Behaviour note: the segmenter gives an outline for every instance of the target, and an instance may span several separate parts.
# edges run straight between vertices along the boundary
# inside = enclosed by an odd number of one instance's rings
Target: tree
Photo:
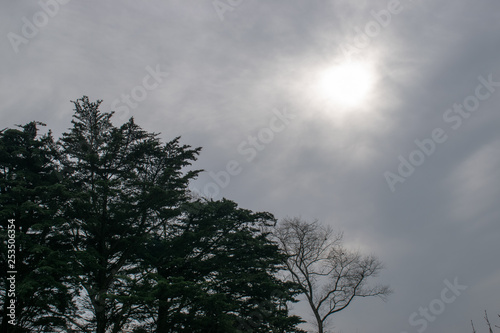
[[[67,235],[71,240],[75,257],[77,283],[74,289],[74,296],[84,308],[84,314],[76,314],[78,321],[77,328],[82,331],[109,332],[121,332],[130,325],[139,308],[134,302],[134,287],[137,283],[136,278],[142,270],[136,256],[150,236],[167,227],[165,221],[179,214],[178,207],[185,200],[188,182],[197,175],[198,171],[183,171],[195,159],[200,149],[179,145],[179,137],[163,145],[157,134],[144,131],[131,119],[120,127],[115,127],[111,122],[112,113],[103,113],[98,109],[101,101],[91,102],[85,96],[74,102],[75,112],[71,130],[64,134],[60,142],[60,157],[61,173],[71,194],[66,211],[66,217],[68,222]]]
[[[319,333],[323,333],[328,319],[332,315],[346,308],[355,298],[377,296],[383,299],[392,292],[387,286],[378,285],[370,287],[366,285],[368,279],[376,276],[382,268],[381,262],[372,255],[364,256],[356,252],[350,251],[342,246],[342,234],[334,234],[331,230],[320,225],[317,221],[313,222],[304,221],[298,218],[287,218],[282,221],[275,231],[275,236],[287,257],[286,266],[289,280],[297,283],[305,296],[313,313]]]
[[[277,272],[284,267],[285,257],[269,232],[276,222],[271,213],[246,211],[230,200],[213,201],[200,198],[194,199],[188,188],[189,183],[201,170],[190,170],[201,149],[179,144],[180,138],[163,143],[158,134],[145,131],[131,119],[117,128],[111,121],[113,114],[99,111],[101,101],[91,102],[84,96],[74,102],[75,110],[71,128],[55,143],[51,135],[39,136],[36,127],[42,123],[32,122],[19,129],[0,130],[0,236],[2,279],[0,283],[0,307],[3,332],[88,332],[107,333],[130,332],[302,332],[294,327],[301,321],[297,316],[288,316],[288,302],[293,302],[298,289],[295,283],[278,279]],[[17,287],[16,321],[14,326],[7,324],[6,280],[9,231],[9,219],[15,219]]]
[[[488,315],[486,310],[485,309],[485,314],[484,318],[486,322],[490,333],[493,333],[493,329],[489,320]],[[476,333],[475,327],[473,322],[471,319],[472,330],[473,328],[473,333]],[[500,328],[500,326],[496,325],[495,326],[496,328]],[[498,316],[500,319],[500,314]]]
[[[63,313],[73,306],[69,292],[70,278],[66,273],[71,270],[67,259],[70,248],[68,241],[63,237],[61,232],[64,221],[62,211],[67,195],[58,176],[53,162],[55,158],[54,142],[51,133],[40,136],[37,127],[45,124],[37,122],[31,122],[17,129],[7,129],[0,132],[0,203],[1,271],[0,275],[1,313],[2,322],[0,328],[1,332],[53,331],[66,325]],[[16,270],[15,277],[15,325],[8,324],[7,309],[7,298],[6,272]],[[7,266],[7,237],[8,229],[15,230],[15,266]],[[8,219],[13,219],[12,225],[8,226]]]
[[[156,273],[149,289],[157,300],[157,326],[156,331],[164,333],[169,332],[300,332],[294,327],[301,321],[297,316],[289,317],[286,303],[294,300],[294,290],[291,284],[280,281],[276,276],[276,272],[283,267],[284,257],[277,245],[270,238],[270,233],[266,230],[275,224],[274,217],[268,213],[255,213],[238,207],[234,202],[225,199],[220,201],[198,200],[184,205],[185,214],[171,223],[168,234],[156,236],[145,253],[147,261]]]

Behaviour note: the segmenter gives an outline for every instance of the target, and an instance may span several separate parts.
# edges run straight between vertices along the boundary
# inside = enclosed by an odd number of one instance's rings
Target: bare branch
[[[315,317],[318,331],[322,333],[327,320],[331,315],[344,309],[357,297],[366,297],[377,296],[384,299],[392,292],[388,286],[378,286],[367,287],[366,283],[369,278],[377,276],[383,266],[381,262],[372,255],[364,256],[356,252],[350,251],[342,246],[343,233],[335,234],[332,230],[321,225],[317,221],[309,222],[296,218],[287,218],[280,223],[274,233],[278,243],[287,256],[286,267],[290,274],[291,280],[299,285],[306,297]]]
[[[485,309],[485,317],[484,317],[488,325],[489,331],[490,333],[494,333],[493,332],[490,322],[488,318],[487,312]]]

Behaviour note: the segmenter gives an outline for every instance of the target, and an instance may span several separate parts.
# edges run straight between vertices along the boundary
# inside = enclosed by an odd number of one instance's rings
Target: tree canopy
[[[325,327],[332,315],[347,308],[356,298],[377,296],[384,299],[392,292],[388,286],[382,285],[367,286],[367,281],[377,275],[383,267],[382,263],[373,255],[363,255],[358,252],[347,249],[342,243],[343,234],[336,234],[329,228],[322,225],[317,221],[308,222],[299,218],[286,218],[275,230],[275,235],[282,249],[287,256],[286,265],[288,275],[287,279],[297,284],[306,298],[315,319],[314,323],[320,333],[324,332]]]
[[[297,290],[294,284],[280,280],[275,273],[284,267],[285,257],[267,230],[277,222],[270,213],[246,211],[230,200],[194,199],[187,185],[202,171],[191,168],[201,149],[181,144],[179,136],[163,144],[159,134],[145,131],[132,118],[120,126],[112,124],[113,113],[100,112],[100,101],[92,102],[86,96],[73,102],[75,108],[71,128],[56,142],[51,133],[39,135],[40,122],[32,122],[15,129],[7,129],[0,132],[0,163],[2,274],[2,332],[125,332],[296,332],[300,318],[289,315],[287,303],[294,301]],[[9,219],[15,219],[17,284],[15,326],[7,323],[6,279],[6,255],[7,223]]]
[[[189,184],[203,171],[192,168],[202,149],[181,144],[180,136],[164,143],[159,134],[146,131],[131,118],[119,127],[112,123],[113,113],[100,111],[101,101],[92,102],[85,96],[75,101],[71,127],[56,141],[50,131],[40,135],[44,123],[33,121],[19,127],[0,131],[0,296],[0,332],[88,332],[107,333],[130,332],[200,332],[305,332],[297,327],[303,320],[289,311],[289,304],[296,302],[298,294],[304,294],[315,316],[320,333],[330,315],[344,309],[357,297],[376,296],[384,297],[391,291],[385,286],[367,287],[366,280],[379,272],[382,266],[378,259],[349,251],[341,246],[341,239],[316,223],[309,223],[296,219],[286,219],[276,228],[277,221],[271,213],[251,211],[228,199],[215,200],[197,197],[189,190]],[[8,273],[15,265],[15,320],[11,319]],[[15,243],[8,239],[14,233]]]

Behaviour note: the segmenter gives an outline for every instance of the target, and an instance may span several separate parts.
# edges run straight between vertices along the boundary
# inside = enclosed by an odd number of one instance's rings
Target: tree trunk
[[[323,333],[324,328],[323,327],[323,321],[322,321],[318,311],[316,310],[318,309],[314,309],[313,311],[317,322],[318,329],[318,333]]]
[[[98,309],[96,309],[96,323],[97,321],[96,333],[105,333],[106,331],[106,315],[104,309],[104,307],[98,307]]]
[[[319,321],[318,326],[318,333],[323,333],[323,322]]]
[[[163,333],[168,332],[167,311],[168,311],[167,306],[163,305],[161,305],[161,301],[159,306],[158,313],[158,317],[156,333]]]
[[[168,322],[168,305],[164,304],[163,300],[166,294],[162,287],[160,287],[156,296],[159,305],[158,312],[157,326],[156,333],[165,333],[169,331]],[[160,267],[157,267],[158,274],[163,277],[168,276],[168,272]]]

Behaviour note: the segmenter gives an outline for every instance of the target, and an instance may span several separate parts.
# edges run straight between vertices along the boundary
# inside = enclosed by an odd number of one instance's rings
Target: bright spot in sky
[[[333,103],[341,106],[350,107],[358,106],[366,100],[372,88],[374,81],[373,71],[367,63],[351,61],[336,65],[320,72],[318,83],[318,91],[322,97]]]

